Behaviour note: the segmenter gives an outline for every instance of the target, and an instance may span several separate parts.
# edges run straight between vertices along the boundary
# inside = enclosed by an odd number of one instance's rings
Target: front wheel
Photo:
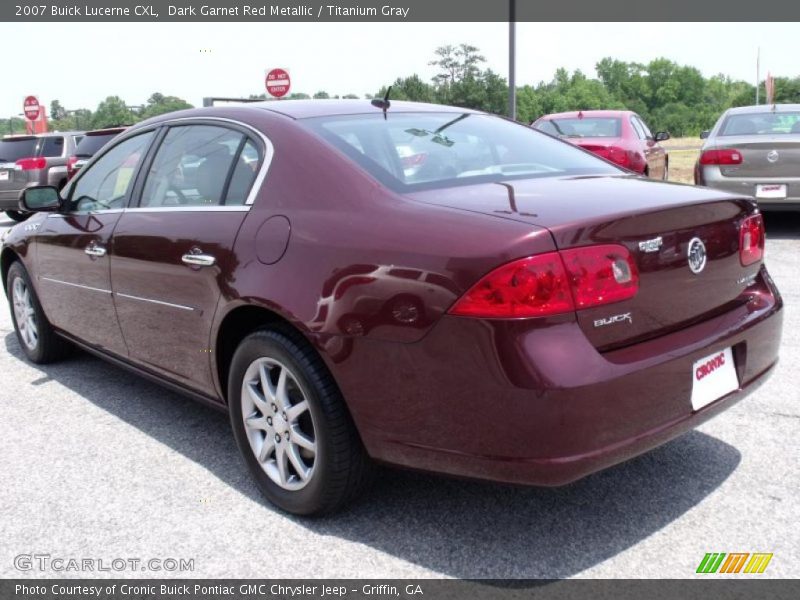
[[[30,361],[39,364],[45,364],[59,359],[67,353],[70,347],[68,342],[56,334],[46,318],[26,270],[20,262],[14,262],[9,269],[7,280],[7,290],[14,328],[22,349]]]
[[[231,421],[235,439],[249,469],[263,494],[273,503],[287,512],[303,515],[317,515],[333,512],[355,497],[368,482],[372,466],[335,382],[314,350],[302,339],[275,330],[259,330],[244,339],[235,352],[231,366],[228,395]]]
[[[30,217],[31,213],[24,212],[15,210],[6,210],[6,215],[10,218],[16,222],[20,222],[24,221]]]

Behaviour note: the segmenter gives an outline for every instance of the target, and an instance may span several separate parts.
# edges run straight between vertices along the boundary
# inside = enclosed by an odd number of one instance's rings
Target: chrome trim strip
[[[124,212],[148,213],[149,212],[159,213],[168,212],[249,212],[250,206],[244,205],[232,205],[228,206],[222,205],[195,205],[191,206],[170,206],[148,207],[134,207],[126,208]]]
[[[191,311],[195,311],[196,309],[192,307],[171,303],[163,301],[146,298],[141,297],[122,293],[118,292],[114,292],[114,295],[120,297],[135,300],[166,306],[183,310]]]
[[[199,121],[204,120],[225,122],[234,124],[248,129],[260,137],[264,144],[265,148],[265,154],[260,171],[254,181],[249,194],[245,202],[245,206],[251,207],[262,184],[274,156],[274,147],[271,141],[264,133],[247,123],[233,119],[221,117],[202,116],[198,115],[193,117],[185,117],[161,121],[156,125],[161,126],[184,121]]]
[[[42,276],[38,279],[42,280],[65,285],[103,293],[110,294],[113,293],[109,290],[103,289],[64,281]]]

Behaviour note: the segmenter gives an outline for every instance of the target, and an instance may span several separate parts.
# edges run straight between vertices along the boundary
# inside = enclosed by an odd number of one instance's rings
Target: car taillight
[[[623,167],[629,167],[631,163],[629,152],[623,148],[615,146],[603,146],[587,144],[583,144],[581,147]]]
[[[743,160],[742,157],[741,152],[735,149],[721,149],[717,150],[707,150],[702,153],[700,157],[700,165],[734,165],[741,164]]]
[[[24,158],[17,160],[15,164],[23,170],[23,171],[39,169],[42,169],[46,167],[46,159],[43,157],[31,157],[29,158]]]
[[[489,318],[508,318],[531,317],[552,315],[573,311],[574,305],[565,268],[561,257],[556,251],[517,260],[499,267],[484,277],[453,305],[449,312],[455,315]]]
[[[739,247],[740,261],[743,266],[747,266],[756,262],[762,259],[765,245],[765,230],[762,214],[755,214],[744,219],[740,227],[740,242]]]
[[[576,307],[580,309],[612,303],[628,299],[634,296],[638,290],[639,278],[637,266],[626,247],[618,245],[597,245],[560,251],[569,276]]]
[[[78,160],[78,156],[72,156],[68,158],[66,167],[67,169],[67,179],[71,178],[75,175],[76,171],[74,167]]]
[[[456,302],[448,312],[455,315],[485,318],[517,318],[550,316],[628,299],[637,294],[639,277],[634,261],[625,247],[616,245],[600,245],[547,253],[517,260],[497,268],[484,277]]]

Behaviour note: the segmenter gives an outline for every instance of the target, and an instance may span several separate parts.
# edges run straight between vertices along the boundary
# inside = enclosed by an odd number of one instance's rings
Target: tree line
[[[755,104],[756,89],[753,84],[723,75],[704,77],[697,68],[678,64],[666,58],[654,59],[648,63],[626,62],[607,57],[596,63],[596,77],[590,78],[579,70],[571,72],[563,68],[558,69],[551,80],[517,87],[517,119],[527,123],[545,114],[567,111],[598,109],[628,109],[639,113],[653,130],[668,131],[674,136],[696,135],[712,126],[721,113],[729,107]],[[508,113],[508,80],[485,66],[485,58],[477,47],[467,44],[439,46],[429,64],[437,73],[427,82],[416,74],[396,78],[391,84],[391,99],[439,103],[476,109],[498,114]],[[109,96],[92,111],[88,109],[66,110],[57,99],[50,103],[50,128],[54,130],[84,130],[131,124],[159,114],[192,107],[190,103],[177,97],[154,92],[143,106],[129,106],[118,96]],[[775,102],[780,103],[800,102],[800,76],[775,78]],[[358,94],[331,96],[324,90],[310,95],[299,91],[288,95],[288,99],[360,98]],[[0,122],[0,133],[24,131],[24,121],[17,117]],[[365,99],[385,95],[388,85],[374,92],[361,95]],[[268,99],[266,94],[251,94],[249,99]],[[763,81],[759,90],[762,102],[766,95]]]

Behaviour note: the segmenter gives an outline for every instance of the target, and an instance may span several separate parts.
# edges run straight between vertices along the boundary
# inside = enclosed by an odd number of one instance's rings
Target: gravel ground
[[[19,554],[49,554],[53,557],[111,559],[194,559],[194,571],[175,574],[127,569],[111,576],[259,577],[690,577],[706,552],[774,552],[774,557],[763,577],[795,577],[799,563],[800,409],[800,277],[800,214],[768,217],[767,262],[787,304],[781,362],[773,377],[751,397],[700,428],[640,458],[559,489],[514,488],[387,470],[368,495],[344,514],[322,520],[302,520],[283,515],[261,499],[238,456],[226,417],[82,353],[61,364],[39,367],[24,361],[6,309],[0,307],[0,576],[82,576],[73,572],[19,572],[13,560]],[[0,229],[12,225],[0,215]]]

